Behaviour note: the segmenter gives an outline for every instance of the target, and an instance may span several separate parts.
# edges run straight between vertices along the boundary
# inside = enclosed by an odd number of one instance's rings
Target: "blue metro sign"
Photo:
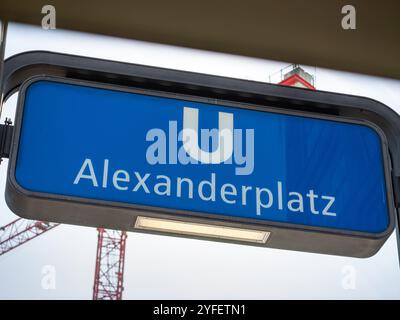
[[[347,120],[332,116],[281,111],[277,109],[195,97],[140,90],[125,90],[81,82],[66,81],[55,78],[37,78],[26,85],[20,100],[19,130],[12,179],[19,192],[39,197],[45,195],[49,201],[59,198],[88,206],[92,204],[132,209],[136,217],[155,211],[161,218],[172,217],[181,220],[191,216],[195,221],[244,226],[251,225],[250,229],[265,228],[303,229],[342,235],[348,237],[357,236],[378,237],[388,232],[392,226],[387,178],[387,144],[380,128],[365,121]],[[18,212],[23,217],[30,210],[28,205]],[[53,220],[69,222],[54,215]],[[272,241],[275,231],[270,236]]]

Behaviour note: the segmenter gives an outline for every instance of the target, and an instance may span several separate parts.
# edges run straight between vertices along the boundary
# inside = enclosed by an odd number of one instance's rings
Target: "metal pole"
[[[396,208],[395,221],[395,229],[397,245],[397,250],[398,258],[399,268],[400,266],[400,209]]]
[[[3,101],[4,97],[3,86],[4,82],[3,75],[4,64],[5,50],[6,43],[7,27],[8,26],[6,21],[0,21],[0,26],[1,24],[0,31],[0,118],[1,118],[3,107]]]

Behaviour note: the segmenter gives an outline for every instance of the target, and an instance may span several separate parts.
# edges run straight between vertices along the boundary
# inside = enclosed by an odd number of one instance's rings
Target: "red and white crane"
[[[126,232],[101,228],[98,228],[98,240],[95,272],[93,292],[93,300],[122,300],[124,267],[125,257],[125,250],[127,234]]]
[[[93,292],[93,299],[98,300],[121,300],[123,289],[123,279],[125,255],[125,251],[127,232],[98,228],[98,240],[96,262]],[[58,226],[60,224],[19,218],[0,228],[0,256],[10,251]]]
[[[54,228],[59,225],[56,223],[51,223],[39,221],[36,221],[19,218],[0,228],[0,256],[12,250],[29,241],[50,230]]]

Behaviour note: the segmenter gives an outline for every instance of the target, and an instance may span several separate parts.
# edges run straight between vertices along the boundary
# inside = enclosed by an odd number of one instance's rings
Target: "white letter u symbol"
[[[218,164],[227,160],[232,156],[233,150],[233,114],[229,113],[219,112],[218,146],[217,150],[210,152],[205,152],[199,147],[198,128],[198,109],[188,107],[184,107],[183,126],[183,145],[185,150],[189,156],[196,160],[206,164]]]

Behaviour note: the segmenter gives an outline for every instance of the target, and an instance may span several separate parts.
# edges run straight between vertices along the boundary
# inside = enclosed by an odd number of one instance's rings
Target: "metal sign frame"
[[[397,215],[400,165],[399,156],[400,118],[395,112],[386,106],[371,99],[347,95],[302,89],[173,70],[46,52],[29,52],[12,57],[5,62],[5,97],[19,89],[20,93],[6,188],[6,201],[13,210],[22,217],[82,225],[112,228],[123,230],[166,234],[161,232],[134,229],[135,221],[138,215],[164,219],[172,219],[192,223],[205,223],[213,225],[260,230],[271,232],[271,236],[265,244],[251,244],[260,246],[329,254],[359,257],[369,257],[378,251],[394,229]],[[347,122],[369,124],[381,135],[385,168],[390,224],[386,231],[380,234],[372,234],[275,222],[259,222],[252,219],[236,218],[153,207],[121,204],[108,201],[56,196],[47,194],[30,192],[21,188],[15,180],[14,172],[17,153],[25,89],[35,79],[43,79],[43,75],[69,83],[80,83],[92,86],[127,91],[138,90],[142,92],[179,97],[188,96],[192,99],[217,98],[224,101],[224,105],[247,106],[260,110]],[[208,238],[209,240],[249,244],[244,242]],[[201,237],[184,235],[184,237],[205,239]]]

